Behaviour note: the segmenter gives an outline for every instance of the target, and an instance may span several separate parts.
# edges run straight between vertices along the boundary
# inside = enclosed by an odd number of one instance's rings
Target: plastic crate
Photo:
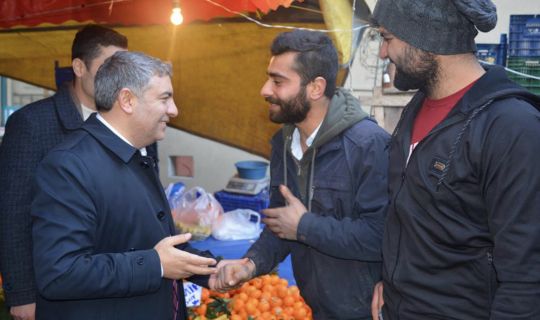
[[[250,209],[255,211],[261,213],[262,210],[267,208],[269,204],[269,194],[267,189],[265,189],[256,195],[248,195],[232,193],[224,191],[215,192],[214,196],[222,206],[225,212],[226,212],[238,209]]]
[[[477,49],[476,54],[477,58],[480,60],[490,63],[495,64],[497,60],[498,51],[499,47],[499,44],[476,44]]]
[[[540,77],[540,56],[535,57],[510,57],[508,60],[508,68],[513,70],[519,72],[529,75]],[[540,80],[525,77],[511,73],[507,73],[510,79],[524,87],[530,91],[535,94],[540,95]]]
[[[523,57],[540,56],[540,15],[510,15],[510,29],[508,51],[508,56]]]

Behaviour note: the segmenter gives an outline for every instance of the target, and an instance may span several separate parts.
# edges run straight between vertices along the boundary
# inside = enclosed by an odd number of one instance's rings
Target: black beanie
[[[398,38],[419,49],[437,54],[445,55],[465,53],[477,51],[474,39],[478,33],[477,29],[484,32],[490,31],[495,27],[497,20],[496,6],[489,0],[378,0],[374,10],[373,17],[378,25],[382,26]]]

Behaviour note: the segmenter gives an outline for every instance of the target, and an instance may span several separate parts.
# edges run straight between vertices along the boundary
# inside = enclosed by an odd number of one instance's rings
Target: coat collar
[[[55,108],[61,123],[64,128],[68,130],[74,130],[79,128],[83,125],[83,120],[71,91],[72,82],[67,82],[60,87],[57,92],[53,97]]]
[[[100,121],[97,118],[94,112],[87,120],[81,128],[86,131],[91,135],[101,144],[119,157],[124,163],[128,163],[138,150],[124,141],[119,137],[115,134]]]

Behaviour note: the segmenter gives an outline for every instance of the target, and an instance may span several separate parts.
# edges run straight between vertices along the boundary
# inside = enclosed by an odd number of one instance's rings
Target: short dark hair
[[[101,47],[114,46],[125,49],[128,47],[128,41],[125,36],[112,29],[102,26],[94,24],[89,24],[78,31],[73,41],[72,48],[72,60],[78,58],[82,60],[88,68],[90,66],[90,62],[100,54]]]
[[[297,52],[295,60],[294,70],[299,74],[302,80],[302,85],[305,85],[319,76],[326,80],[325,96],[331,98],[335,92],[338,67],[338,57],[337,52],[330,38],[325,34],[321,32],[296,29],[296,30],[279,34],[274,40],[271,47],[271,54],[275,56],[288,52]]]

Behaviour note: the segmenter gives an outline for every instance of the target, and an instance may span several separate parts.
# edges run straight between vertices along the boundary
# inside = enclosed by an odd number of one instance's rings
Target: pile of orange
[[[289,287],[286,279],[279,278],[277,275],[265,275],[251,280],[242,285],[239,289],[231,291],[225,294],[221,294],[203,289],[202,299],[202,304],[193,310],[198,317],[194,318],[202,320],[217,317],[220,319],[241,320],[255,319],[260,320],[303,320],[312,319],[312,314],[311,310],[300,295],[298,287],[294,286]],[[214,308],[220,309],[221,303],[226,303],[228,311],[225,316],[221,309],[215,312]]]

